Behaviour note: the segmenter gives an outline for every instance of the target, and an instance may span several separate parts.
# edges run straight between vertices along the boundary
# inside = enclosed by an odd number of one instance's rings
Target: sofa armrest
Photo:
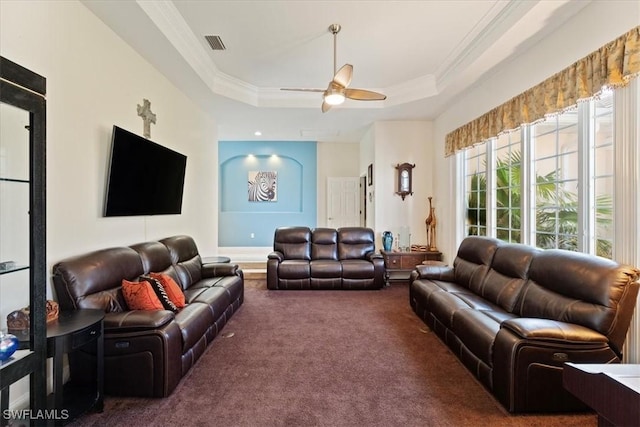
[[[366,259],[369,261],[373,262],[374,259],[380,259],[384,260],[383,256],[379,253],[374,251],[375,252],[370,252],[366,254]]]
[[[145,310],[133,310],[129,311],[105,313],[104,328],[105,332],[130,332],[137,331],[158,329],[170,322],[174,319],[174,313],[170,311],[166,310],[149,311]]]
[[[268,259],[273,259],[279,261],[277,262],[281,262],[284,260],[284,256],[281,252],[277,251],[273,251],[268,255]]]
[[[223,263],[208,263],[202,265],[201,273],[203,278],[219,277],[226,276],[232,276],[237,274],[238,266],[237,264]]]
[[[607,343],[609,338],[596,331],[580,325],[548,319],[534,318],[518,318],[505,321],[501,324],[501,328],[506,329],[523,339],[538,341],[543,341],[573,343]]]
[[[493,343],[493,393],[509,412],[536,412],[581,407],[577,401],[572,403],[571,395],[562,388],[562,372],[564,362],[587,363],[619,363],[619,359],[609,345],[607,337],[595,331],[580,325],[543,318],[516,318],[503,321]]]
[[[416,265],[417,279],[424,279],[439,280],[444,281],[455,282],[455,275],[454,268],[449,266],[431,265]]]

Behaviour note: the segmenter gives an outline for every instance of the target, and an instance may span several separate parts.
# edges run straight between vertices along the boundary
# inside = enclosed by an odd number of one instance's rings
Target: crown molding
[[[208,52],[203,39],[195,35],[172,1],[152,0],[136,0],[137,4],[212,92],[256,107],[297,108],[317,108],[321,101],[318,93],[281,91],[277,88],[261,88],[222,72],[218,68]],[[364,103],[345,102],[344,108],[381,108],[403,104],[438,95],[443,88],[462,71],[467,64],[477,58],[511,25],[529,11],[537,2],[524,2],[517,0],[511,0],[507,2],[496,2],[489,12],[483,16],[477,25],[466,34],[457,47],[448,57],[433,75],[426,75],[385,88],[369,89],[387,94],[387,100],[373,103]]]

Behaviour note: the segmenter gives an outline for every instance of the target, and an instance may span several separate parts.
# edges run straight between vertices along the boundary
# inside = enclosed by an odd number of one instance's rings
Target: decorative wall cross
[[[143,136],[148,139],[150,136],[150,123],[156,124],[156,114],[153,113],[150,108],[150,101],[147,99],[143,99],[143,105],[137,105],[137,112],[138,116],[142,117],[143,123],[144,124],[143,129]]]

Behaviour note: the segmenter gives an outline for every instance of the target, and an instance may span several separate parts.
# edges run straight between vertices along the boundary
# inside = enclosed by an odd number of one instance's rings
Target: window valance
[[[640,25],[617,39],[609,43],[544,81],[448,134],[445,143],[445,156],[449,156],[458,151],[496,136],[502,132],[518,128],[522,124],[531,123],[543,119],[545,115],[557,113],[575,105],[579,100],[589,98],[599,93],[605,85],[611,87],[626,85],[631,78],[637,77],[640,72]]]

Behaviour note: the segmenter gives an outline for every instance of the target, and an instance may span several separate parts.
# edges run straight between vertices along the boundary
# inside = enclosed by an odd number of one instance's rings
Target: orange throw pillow
[[[156,295],[151,285],[148,281],[136,282],[131,282],[124,279],[122,281],[122,290],[124,298],[130,310],[163,310],[164,308],[162,304]]]
[[[176,306],[178,308],[182,308],[186,306],[185,296],[180,287],[172,277],[166,274],[154,273],[149,273],[149,276],[157,280],[161,283],[170,299]]]

